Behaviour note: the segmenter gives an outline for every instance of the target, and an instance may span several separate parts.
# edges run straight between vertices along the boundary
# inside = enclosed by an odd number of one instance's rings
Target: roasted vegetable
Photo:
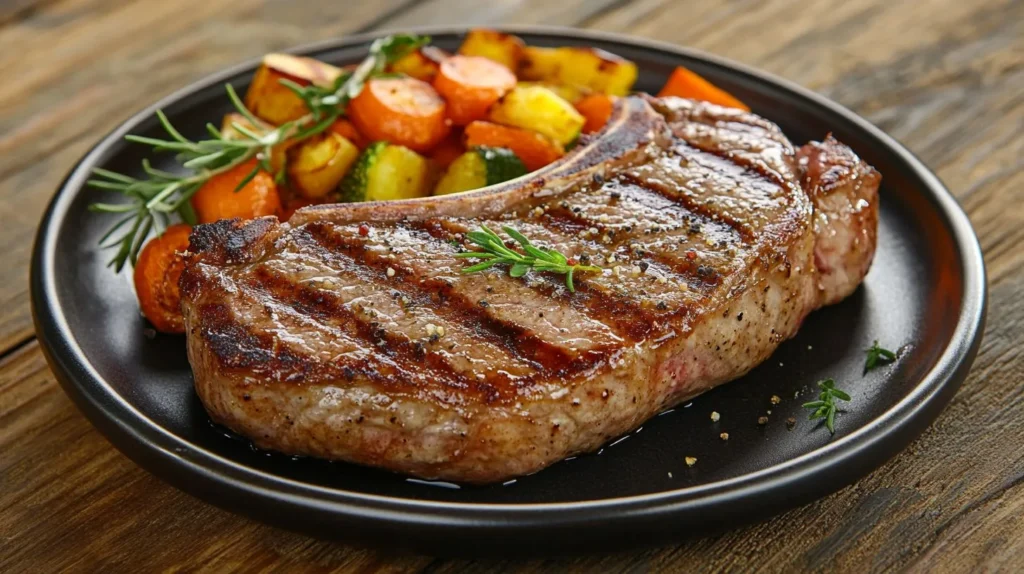
[[[270,128],[268,124],[255,125],[244,116],[238,113],[228,113],[223,118],[221,128],[221,136],[229,140],[245,139],[247,137],[234,127],[239,126],[256,134],[263,134]],[[273,173],[277,173],[285,167],[288,149],[296,143],[291,140],[286,140],[272,148],[270,162]]]
[[[735,97],[711,83],[699,75],[683,67],[677,67],[670,76],[668,80],[658,94],[659,97],[668,96],[674,96],[705,101],[724,106],[750,111],[749,107]]]
[[[630,91],[638,76],[638,69],[634,63],[608,52],[595,48],[573,47],[550,48],[540,47],[525,47],[518,72],[520,79],[530,81],[539,81],[587,88],[593,91],[622,96]]]
[[[406,147],[385,142],[375,142],[366,148],[356,164],[340,184],[341,200],[350,202],[407,199],[429,195],[433,183],[434,173],[428,160]]]
[[[360,149],[364,149],[369,143],[350,121],[344,118],[341,118],[334,122],[328,129],[332,132],[337,134],[345,138],[355,145]]]
[[[432,150],[428,156],[436,166],[443,169],[448,167],[451,163],[465,152],[466,148],[463,143],[464,135],[461,130],[454,130],[449,135]]]
[[[480,147],[473,148],[457,158],[448,168],[434,190],[435,196],[461,192],[499,183],[524,175],[527,171],[521,160],[510,150],[506,148]]]
[[[188,250],[191,227],[183,224],[169,226],[162,235],[151,240],[144,246],[136,262],[133,277],[134,284],[141,311],[158,331],[168,333],[184,333],[184,323],[180,307],[180,297],[178,282],[184,266],[181,253]]]
[[[550,83],[544,82],[534,82],[522,81],[517,84],[522,87],[535,86],[540,86],[549,89],[565,100],[574,105],[593,92],[589,89],[584,87]]]
[[[252,173],[257,164],[257,160],[253,159],[209,179],[190,199],[199,223],[210,223],[218,220],[234,218],[250,219],[262,216],[281,213],[281,203],[274,179],[271,175],[262,170],[258,171],[241,189],[235,190]]]
[[[466,144],[468,148],[479,146],[508,148],[513,151],[529,171],[533,171],[551,163],[564,155],[564,149],[556,142],[534,131],[479,121],[470,124],[465,130]]]
[[[300,195],[308,199],[322,199],[335,189],[359,156],[360,150],[356,145],[346,138],[333,131],[327,131],[304,141],[290,150],[287,170],[290,186]]]
[[[517,70],[520,62],[525,45],[523,41],[516,36],[489,29],[474,29],[469,31],[463,43],[457,52],[463,55],[484,57],[501,64],[513,71]]]
[[[372,140],[381,140],[407,147],[417,152],[427,152],[448,134],[449,129],[446,119],[446,104],[431,85],[423,81],[407,77],[378,77],[368,81],[357,97],[350,102],[348,109],[349,117],[358,130]]]
[[[586,121],[582,129],[582,133],[593,133],[603,128],[612,114],[615,97],[600,93],[595,93],[587,96],[575,104],[576,109],[585,117]]]
[[[446,60],[441,66],[438,74],[434,81],[434,86],[438,93],[447,100],[447,117],[456,125],[466,125],[470,122],[486,118],[489,108],[505,94],[516,86],[516,76],[505,66],[483,57],[458,55]]]
[[[343,71],[339,68],[314,59],[284,54],[267,54],[253,78],[245,98],[246,107],[256,116],[274,125],[279,125],[299,118],[309,112],[302,100],[287,87],[280,83],[280,79],[288,79],[301,85],[315,84],[329,87]]]
[[[431,46],[425,46],[408,54],[389,66],[388,71],[397,74],[404,74],[423,81],[432,82],[437,73],[442,62],[446,60],[449,55],[441,49]]]
[[[488,119],[495,123],[532,130],[547,136],[564,146],[576,140],[585,122],[585,118],[568,102],[546,88],[539,86],[517,86],[492,107]]]

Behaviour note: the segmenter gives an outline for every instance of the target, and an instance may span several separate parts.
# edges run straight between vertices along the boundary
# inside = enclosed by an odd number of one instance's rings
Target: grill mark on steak
[[[570,306],[582,315],[593,318],[607,326],[620,338],[632,342],[644,340],[651,334],[656,317],[643,307],[635,298],[619,290],[603,290],[596,288],[593,282],[594,275],[581,273],[574,276],[576,292],[570,297],[566,290],[564,276],[545,273],[531,273],[525,285],[546,299]],[[547,232],[546,241],[541,241],[540,245],[574,243],[578,246],[585,243],[596,252],[605,248],[598,243],[564,235],[556,226],[544,225],[547,219],[542,216],[530,222],[533,227],[516,224],[520,231],[532,238],[541,237],[537,231],[541,229]],[[437,221],[426,220],[422,222],[411,221],[404,224],[412,228],[421,229],[436,239],[443,240],[453,238],[455,233],[464,233],[470,229],[461,222],[451,220]],[[488,221],[483,223],[493,229],[500,229],[501,222]],[[507,239],[506,245],[518,249],[518,244]],[[575,253],[567,251],[566,256],[575,257]],[[502,280],[508,280],[501,270]]]
[[[715,270],[697,272],[702,264],[687,258],[685,252],[678,251],[679,241],[674,234],[687,235],[692,227],[702,228],[715,222],[710,217],[690,211],[679,199],[631,181],[615,183],[620,202],[638,201],[641,194],[657,195],[674,203],[682,212],[677,223],[654,227],[659,235],[659,241],[655,243],[646,240],[653,227],[635,219],[629,219],[630,223],[618,224],[616,229],[593,218],[581,216],[570,208],[557,207],[548,210],[540,220],[560,234],[571,234],[579,225],[584,229],[597,228],[599,237],[609,233],[613,239],[606,243],[591,242],[598,250],[620,254],[619,260],[628,265],[643,265],[644,272],[651,263],[659,263],[670,272],[672,281],[687,283],[697,290],[716,285],[719,272]]]
[[[454,370],[440,354],[431,351],[423,341],[416,341],[403,334],[390,331],[379,322],[369,321],[328,291],[309,287],[264,266],[256,266],[250,286],[259,290],[289,308],[302,317],[309,317],[329,329],[342,332],[372,350],[371,357],[386,357],[391,360],[387,362],[362,358],[354,365],[346,365],[361,371],[375,370],[389,377],[389,385],[393,388],[400,385],[417,387],[416,380],[426,378],[454,389],[471,389],[479,386],[479,381]],[[403,365],[415,366],[417,372],[413,373]]]
[[[311,383],[318,381],[346,380],[351,381],[358,377],[383,385],[389,381],[382,373],[381,369],[373,368],[370,361],[362,360],[352,362],[343,366],[332,363],[325,363],[307,354],[297,353],[286,346],[279,345],[272,335],[266,332],[253,332],[250,324],[240,322],[228,306],[214,303],[201,305],[199,311],[201,318],[198,334],[205,340],[223,368],[244,370],[279,381],[294,383],[298,382]]]
[[[523,326],[499,319],[488,313],[487,308],[470,300],[443,279],[424,276],[413,279],[414,271],[403,265],[399,258],[383,259],[372,254],[358,238],[338,235],[327,225],[308,224],[302,229],[309,241],[302,245],[313,256],[337,264],[340,269],[355,273],[362,279],[375,284],[383,290],[391,290],[410,299],[437,302],[431,309],[438,316],[473,333],[483,341],[492,344],[506,352],[509,356],[529,364],[535,369],[528,376],[512,376],[503,372],[498,364],[482,381],[466,379],[469,386],[488,386],[495,390],[486,397],[489,402],[507,397],[510,391],[529,387],[539,379],[554,377],[571,377],[590,370],[620,352],[621,345],[607,345],[573,354],[540,338]],[[386,272],[389,267],[395,271],[395,275],[410,278],[399,282],[388,282]],[[403,340],[400,336],[388,332],[386,326],[381,326],[390,339]],[[436,354],[434,348],[428,346],[425,350],[428,357]],[[365,320],[353,314],[350,320],[366,324]],[[325,316],[336,314],[332,307],[325,310]]]

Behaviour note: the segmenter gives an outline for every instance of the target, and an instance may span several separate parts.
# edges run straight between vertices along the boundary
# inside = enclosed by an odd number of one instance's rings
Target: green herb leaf
[[[564,255],[554,250],[537,248],[525,235],[510,227],[503,227],[503,231],[523,248],[524,254],[507,247],[501,237],[483,224],[479,230],[471,231],[466,234],[467,239],[483,250],[457,253],[456,257],[481,259],[486,261],[463,268],[461,273],[472,273],[484,270],[499,264],[509,265],[509,276],[516,278],[522,277],[532,270],[566,275],[566,287],[571,292],[575,292],[574,273],[578,271],[602,271],[599,267],[575,264],[569,265],[568,260]]]
[[[886,364],[894,362],[897,358],[897,354],[890,350],[880,347],[876,339],[870,348],[865,351],[867,355],[863,373],[865,374],[871,370],[882,364]]]
[[[812,410],[808,420],[825,419],[824,424],[831,434],[835,433],[834,423],[837,410],[836,399],[844,401],[851,401],[850,395],[843,391],[835,387],[835,383],[833,379],[827,379],[816,383],[821,391],[818,400],[805,403],[801,407]]]

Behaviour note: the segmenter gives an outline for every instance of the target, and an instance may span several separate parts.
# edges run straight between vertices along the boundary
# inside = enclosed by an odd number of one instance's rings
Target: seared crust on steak
[[[849,294],[866,272],[874,252],[878,174],[832,138],[797,151],[774,124],[748,113],[678,98],[622,98],[607,128],[558,163],[501,186],[458,195],[388,203],[319,206],[301,210],[286,224],[269,217],[248,222],[227,221],[196,227],[181,284],[189,353],[199,395],[212,418],[269,449],[378,466],[423,477],[483,483],[530,473],[568,456],[587,451],[635,427],[658,412],[752,369],[795,332],[808,312]],[[575,275],[576,293],[567,292],[563,277],[535,273],[513,280],[503,267],[465,276],[463,236],[483,224],[495,229],[511,225],[536,242],[605,268],[606,272]]]

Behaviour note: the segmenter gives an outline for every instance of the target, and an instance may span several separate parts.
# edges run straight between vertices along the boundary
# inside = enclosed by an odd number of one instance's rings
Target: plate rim
[[[623,34],[549,26],[495,26],[510,33],[624,44],[680,58],[698,60],[773,86],[821,107],[876,139],[915,176],[949,231],[963,269],[963,306],[952,335],[934,365],[903,398],[871,422],[812,451],[748,474],[705,484],[645,494],[580,501],[519,504],[439,501],[395,497],[314,485],[254,469],[185,441],[159,425],[116,393],[88,361],[70,329],[56,296],[55,261],[58,231],[76,197],[81,193],[90,167],[129,132],[161,109],[254,68],[261,60],[253,58],[190,83],[131,116],[102,138],[73,166],[50,201],[37,230],[31,258],[30,288],[33,316],[40,347],[62,387],[91,421],[116,447],[150,472],[214,503],[204,488],[228,489],[293,508],[324,511],[340,519],[372,519],[393,526],[418,522],[436,527],[573,527],[608,518],[638,520],[737,503],[751,496],[764,496],[805,484],[808,479],[835,469],[862,466],[864,460],[886,459],[905,448],[941,412],[967,375],[982,339],[987,305],[987,280],[981,248],[967,215],[939,178],[897,140],[847,108],[808,89],[768,73],[703,51]],[[392,30],[357,34],[281,50],[288,53],[309,54],[366,44]],[[437,26],[401,30],[434,35],[464,34],[470,26]],[[866,471],[851,473],[849,479],[809,490],[823,494],[835,491],[879,466],[870,463]],[[174,466],[197,484],[156,469]],[[879,443],[898,435],[898,447]],[[921,430],[908,428],[923,423]]]

